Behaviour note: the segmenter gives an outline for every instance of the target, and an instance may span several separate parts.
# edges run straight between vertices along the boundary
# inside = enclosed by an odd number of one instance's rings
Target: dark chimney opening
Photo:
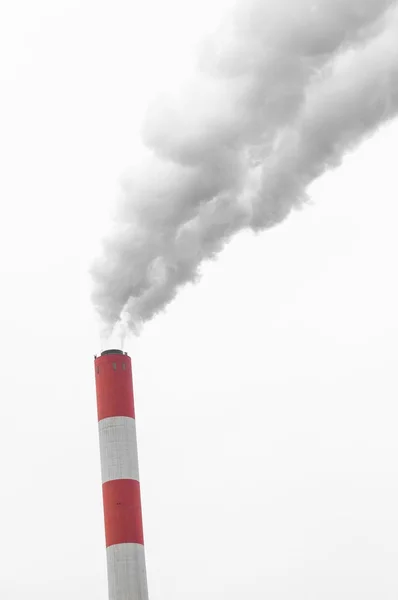
[[[112,354],[122,354],[123,356],[124,352],[122,350],[116,349],[108,349],[110,350],[106,350],[102,352],[101,351],[101,356]]]

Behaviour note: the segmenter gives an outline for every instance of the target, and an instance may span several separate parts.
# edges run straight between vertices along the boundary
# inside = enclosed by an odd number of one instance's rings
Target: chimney
[[[103,501],[107,560],[109,600],[148,600],[139,476],[131,360],[128,354],[116,349],[103,351],[100,356],[95,358],[95,373],[99,430]]]

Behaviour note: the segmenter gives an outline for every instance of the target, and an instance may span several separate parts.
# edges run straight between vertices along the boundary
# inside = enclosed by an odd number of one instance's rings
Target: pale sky
[[[386,126],[311,188],[312,202],[275,229],[255,236],[244,233],[234,239],[214,263],[204,265],[202,281],[183,290],[166,312],[145,326],[142,336],[125,344],[133,362],[149,593],[151,600],[262,600],[397,599],[398,493],[397,381],[398,287],[396,276],[398,195],[396,172],[398,122]],[[0,487],[0,597],[5,600],[107,599],[106,561],[92,355],[100,350],[97,325],[89,300],[88,265],[106,228],[109,211],[117,197],[120,176],[139,151],[138,129],[148,98],[163,86],[178,86],[196,39],[213,27],[227,3],[149,0],[145,2],[74,0],[4,1],[0,8],[0,176],[1,374],[3,433],[0,438],[3,483]]]

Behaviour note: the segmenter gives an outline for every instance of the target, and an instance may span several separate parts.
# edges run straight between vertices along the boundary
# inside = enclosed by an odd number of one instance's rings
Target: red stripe
[[[120,479],[118,480],[112,480],[103,484],[103,494],[105,523],[106,547],[113,545],[123,543],[135,543],[144,544],[141,505],[140,490],[140,486],[138,481],[127,479]]]
[[[119,416],[125,416],[135,418],[131,363],[130,357],[122,354],[111,354],[98,357],[95,361],[95,369],[97,400],[98,418],[99,420],[110,417]]]

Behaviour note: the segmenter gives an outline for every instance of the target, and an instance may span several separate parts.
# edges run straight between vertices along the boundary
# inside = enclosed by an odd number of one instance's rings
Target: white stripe
[[[148,595],[144,547],[139,544],[128,543],[114,545],[107,548],[108,585],[109,591],[109,600],[148,600]]]
[[[139,480],[138,462],[135,419],[128,417],[110,417],[99,421],[99,430],[102,482],[104,483],[111,480],[120,479],[130,479]]]

